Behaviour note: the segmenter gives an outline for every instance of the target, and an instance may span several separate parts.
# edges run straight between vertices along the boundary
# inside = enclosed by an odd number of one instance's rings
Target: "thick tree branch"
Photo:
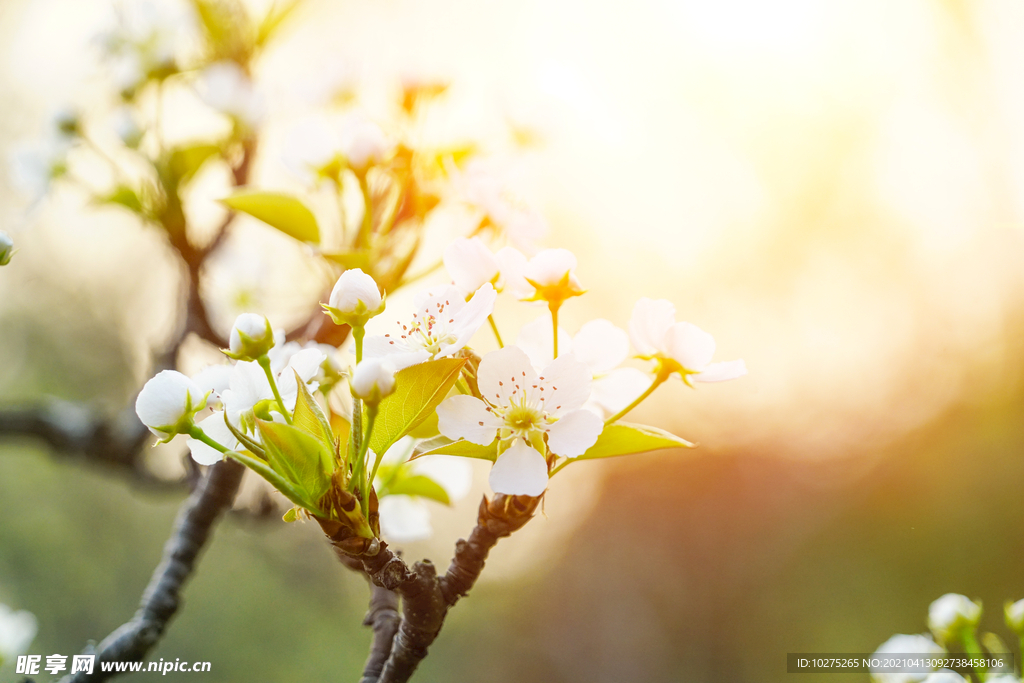
[[[445,575],[438,578],[433,564],[428,560],[417,562],[411,570],[401,558],[382,542],[377,554],[356,556],[376,591],[381,590],[401,596],[401,618],[389,648],[379,643],[390,623],[380,626],[368,616],[368,623],[374,627],[374,637],[369,660],[360,683],[407,683],[440,631],[449,609],[472,588],[483,569],[487,555],[499,539],[510,535],[531,519],[541,499],[524,496],[507,496],[499,494],[492,500],[482,498],[477,523],[467,540],[460,539],[456,545],[455,555]],[[347,566],[353,567],[352,557],[336,545],[336,552]],[[374,678],[377,664],[386,649],[390,649],[378,676]]]
[[[231,505],[238,488],[244,468],[234,461],[226,460],[209,468],[206,475],[181,508],[172,534],[165,547],[163,557],[143,595],[140,608],[132,619],[114,631],[101,642],[96,650],[97,661],[91,676],[81,673],[63,678],[62,683],[91,683],[108,679],[114,673],[102,671],[101,662],[120,661],[141,661],[161,638],[168,623],[177,611],[181,602],[180,591],[192,573],[199,554],[205,545],[215,522]]]

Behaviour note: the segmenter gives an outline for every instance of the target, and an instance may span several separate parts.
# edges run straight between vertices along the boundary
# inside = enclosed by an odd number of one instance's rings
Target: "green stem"
[[[559,306],[549,302],[549,308],[551,313],[553,330],[553,358],[558,359],[558,312]]]
[[[456,382],[456,388],[461,394],[468,395],[472,395],[472,391],[464,377],[460,375]]]
[[[555,467],[551,470],[549,474],[549,478],[553,477],[555,474],[565,468],[568,464],[573,463],[575,459],[571,458],[567,458],[566,460]]]
[[[986,657],[978,642],[973,628],[965,628],[963,631],[963,642],[966,652],[973,658],[981,658]],[[972,667],[980,683],[984,683],[987,677],[987,671],[983,669],[979,669]]]
[[[649,387],[631,403],[613,416],[605,421],[605,424],[611,424],[622,418],[649,396],[663,383],[667,380],[671,373],[662,369],[656,376]]]
[[[369,440],[374,424],[377,415],[378,409],[376,405],[367,404],[367,425],[365,434],[358,458],[359,463],[365,463],[365,458],[369,449]],[[369,503],[370,493],[375,475],[382,460],[383,453],[377,453],[374,464],[366,483],[361,501],[364,517],[368,519],[369,515],[368,507]],[[365,464],[363,466],[365,470]]]
[[[207,435],[205,433],[198,425],[193,424],[189,431],[189,436],[206,444],[218,451],[222,453],[226,453],[230,450]]]
[[[364,211],[362,223],[360,230],[357,235],[355,245],[358,249],[367,246],[372,231],[373,223],[373,214],[372,199],[367,179],[365,173],[357,174],[357,178],[364,201]]]
[[[362,476],[363,469],[360,462],[355,456],[361,451],[363,439],[362,426],[362,401],[357,398],[353,397],[353,409],[348,446],[347,451],[348,461],[352,467],[351,487],[362,482]]]
[[[362,361],[363,353],[363,342],[365,335],[365,328],[362,326],[352,326],[352,335],[354,340],[356,361],[357,364]]]
[[[1017,664],[1020,665],[1015,667],[1018,673],[1024,671],[1024,633],[1022,633],[1020,638],[1021,656],[1021,660],[1018,660]]]
[[[339,177],[332,179],[335,185],[336,193],[337,207],[339,216],[340,232],[342,243],[346,243],[347,231],[347,217],[344,204],[343,187],[339,172]]]
[[[495,321],[493,315],[488,315],[488,321],[497,341],[499,348],[504,348],[504,345],[502,339]]]
[[[257,359],[258,364],[262,367],[267,377],[275,399],[276,400],[287,423],[292,425],[292,417],[283,400],[280,393],[271,369],[270,360],[268,356],[264,354]]]

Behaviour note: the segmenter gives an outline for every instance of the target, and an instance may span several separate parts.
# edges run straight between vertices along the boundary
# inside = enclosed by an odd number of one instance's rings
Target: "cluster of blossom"
[[[30,612],[23,610],[16,611],[4,604],[0,604],[0,667],[7,661],[12,660],[17,656],[25,653],[36,635],[38,628],[37,618]]]
[[[982,604],[963,595],[949,593],[932,602],[929,608],[927,621],[930,635],[897,634],[881,645],[874,654],[882,660],[887,655],[923,655],[937,658],[958,650],[978,662],[989,656],[1005,655],[1011,651],[995,633],[987,633],[979,640],[977,630],[982,614]],[[966,678],[953,670],[941,669],[932,673],[886,672],[873,671],[871,680],[877,683],[968,683],[971,677]],[[1005,604],[1004,611],[1005,623],[1024,644],[1024,600]],[[1020,683],[1022,679],[1019,674],[1003,669],[990,669],[976,667],[974,675],[978,681],[989,683]]]
[[[344,271],[323,308],[336,324],[351,326],[355,365],[333,365],[328,361],[342,356],[332,347],[283,341],[263,316],[244,314],[235,322],[227,355],[236,361],[233,366],[213,366],[191,379],[175,371],[164,371],[149,381],[138,397],[137,410],[142,421],[164,439],[187,433],[194,460],[205,466],[248,450],[242,461],[277,485],[286,467],[269,454],[270,422],[296,426],[299,398],[343,377],[354,403],[350,414],[323,395],[325,423],[344,426],[329,431],[326,446],[334,456],[322,472],[325,484],[311,486],[322,499],[340,475],[373,527],[370,503],[387,485],[378,477],[385,453],[374,453],[369,444],[380,439],[374,424],[389,397],[410,384],[390,413],[388,430],[403,412],[426,409],[384,441],[392,448],[411,449],[399,439],[413,435],[422,441],[408,467],[444,454],[492,459],[489,482],[494,493],[541,496],[553,474],[594,448],[608,425],[627,425],[637,433],[617,436],[618,450],[592,456],[623,455],[687,442],[647,441],[655,430],[618,422],[673,374],[688,382],[717,382],[745,375],[744,361],[711,363],[716,346],[712,336],[690,323],[676,322],[674,308],[669,301],[642,299],[635,305],[628,334],[605,319],[589,321],[573,336],[558,326],[558,311],[567,300],[585,293],[576,275],[576,256],[564,249],[546,249],[529,258],[510,246],[493,253],[479,237],[457,239],[443,254],[452,283],[423,290],[414,297],[415,312],[384,334],[366,335],[367,322],[385,311],[385,300],[376,281],[358,268]],[[493,312],[499,293],[547,305],[549,315],[522,327],[515,344],[503,344]],[[473,338],[488,322],[500,348],[480,357],[469,347]],[[298,509],[319,516],[328,512],[322,500],[292,495]],[[650,373],[621,366],[629,354],[630,339],[637,357],[652,361]],[[454,374],[423,370],[446,359],[453,363]],[[387,518],[387,506],[379,512],[383,528],[404,526]],[[420,407],[411,394],[434,397]],[[197,422],[196,415],[210,406],[215,411]],[[335,433],[349,432],[347,448]],[[297,462],[306,458],[285,454]]]

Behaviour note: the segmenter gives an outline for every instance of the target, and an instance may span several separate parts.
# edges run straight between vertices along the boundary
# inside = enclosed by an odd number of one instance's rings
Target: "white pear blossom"
[[[190,378],[179,372],[172,370],[163,370],[145,384],[136,401],[136,411],[141,421],[157,436],[168,439],[183,431],[187,431],[195,413],[203,408],[205,403],[205,394]]]
[[[340,127],[340,149],[348,164],[358,173],[364,173],[369,166],[380,163],[391,149],[391,144],[381,127],[370,120],[360,112],[353,112],[345,117]]]
[[[360,269],[356,268],[347,270],[340,276],[332,290],[327,310],[338,324],[346,323],[355,326],[363,326],[371,318],[383,311],[384,303],[377,284],[373,278]]]
[[[1020,635],[1024,635],[1024,599],[1011,603],[1006,603],[1004,611],[1006,624],[1016,633]]]
[[[397,367],[386,357],[381,358],[367,358],[358,363],[351,377],[351,390],[354,395],[370,404],[375,405],[385,397],[394,392]]]
[[[566,249],[547,249],[540,252],[528,261],[523,270],[523,278],[533,290],[532,295],[524,299],[530,301],[546,301],[553,312],[566,300],[585,293],[575,273],[577,262],[576,256]]]
[[[400,543],[412,542],[427,539],[432,535],[433,529],[430,523],[430,511],[428,505],[422,499],[406,495],[389,495],[381,499],[379,503],[379,509],[381,532],[384,537],[393,542]]]
[[[259,124],[265,115],[266,103],[261,94],[257,92],[250,78],[237,63],[230,61],[221,61],[210,65],[202,72],[196,86],[199,96],[206,104],[238,121],[245,126],[251,128]]]
[[[981,605],[960,594],[949,593],[932,602],[929,607],[928,626],[939,642],[953,639],[962,628],[974,628],[980,619],[982,611]]]
[[[957,672],[948,669],[944,669],[930,674],[924,679],[923,683],[969,683],[966,679]],[[987,679],[991,681],[992,679]]]
[[[507,189],[507,183],[488,163],[478,160],[470,163],[463,172],[451,166],[448,171],[458,198],[484,213],[484,221],[500,229],[517,249],[530,255],[537,251],[536,245],[547,233],[548,227],[539,213],[514,201]]]
[[[241,446],[225,422],[224,411],[216,411],[196,424],[210,438],[230,450],[238,450]],[[223,454],[218,450],[200,440],[190,438],[186,442],[191,452],[192,457],[198,464],[206,466],[212,465],[223,459]]]
[[[13,255],[14,249],[14,242],[10,235],[4,231],[0,231],[0,266],[8,265]]]
[[[629,354],[629,341],[627,333],[606,319],[595,319],[584,324],[573,338],[563,329],[559,329],[559,356],[571,354],[589,369],[593,378],[591,395],[584,407],[604,418],[619,412],[650,386],[651,381],[648,375],[636,368],[619,367]],[[552,324],[549,316],[541,316],[521,328],[516,344],[526,352],[535,368],[542,368],[553,360]]]
[[[286,167],[305,183],[312,185],[323,172],[334,164],[342,153],[340,141],[336,130],[323,117],[309,117],[298,122],[287,133],[282,159]]]
[[[176,3],[145,1],[119,4],[111,26],[98,35],[98,39],[110,59],[115,84],[122,93],[132,93],[149,78],[164,76],[176,70],[176,50],[179,45],[189,42],[197,28],[195,17],[187,3]]]
[[[120,106],[114,110],[111,116],[111,126],[114,132],[125,146],[133,149],[138,147],[142,139],[144,132],[130,107],[126,106]]]
[[[265,372],[256,361],[237,362],[232,371],[228,388],[221,396],[224,407],[233,425],[237,425],[241,414],[251,410],[262,401],[274,401],[274,395]],[[319,387],[315,379],[326,356],[319,348],[305,348],[288,356],[286,360],[283,355],[271,354],[271,369],[283,401],[288,410],[294,410],[298,392],[296,372],[312,393]],[[277,406],[272,404],[270,410],[278,410]]]
[[[229,349],[233,357],[245,360],[252,360],[268,352],[273,346],[275,342],[273,331],[267,317],[252,313],[243,313],[237,317],[229,336]]]
[[[713,336],[689,322],[675,322],[675,308],[669,301],[642,298],[635,305],[629,325],[630,338],[639,357],[658,360],[670,371],[678,372],[686,381],[715,382],[730,380],[748,374],[743,360],[711,363],[716,346]]]
[[[233,367],[226,364],[216,364],[204,367],[192,376],[192,379],[202,392],[208,394],[207,407],[216,407],[221,405],[221,396],[230,384],[230,379]]]
[[[449,397],[437,409],[440,433],[451,439],[464,439],[482,446],[490,445],[497,438],[511,446],[499,455],[490,475],[491,488],[497,493],[539,495],[547,485],[547,467],[545,457],[532,446],[531,438],[546,433],[548,449],[556,455],[572,458],[581,455],[595,443],[603,428],[603,422],[593,413],[581,408],[590,396],[590,371],[572,356],[557,358],[538,375],[525,352],[513,345],[485,355],[478,368],[478,387],[485,400],[465,395]]]
[[[6,605],[0,603],[0,665],[6,659],[10,659],[25,653],[38,632],[38,621],[33,614],[25,610],[15,611]]]
[[[409,325],[402,324],[392,333],[366,337],[364,353],[372,357],[413,354],[420,359],[414,362],[451,356],[466,346],[472,337],[492,312],[497,294],[490,283],[486,283],[475,292],[471,299],[467,302],[462,292],[455,286],[448,286],[437,289],[422,291],[415,296],[413,319]]]
[[[474,292],[486,283],[491,283],[499,293],[507,287],[525,296],[528,292],[527,285],[522,275],[528,259],[514,247],[504,247],[494,254],[479,237],[455,239],[445,250],[443,256],[444,264],[455,286],[465,292]]]
[[[886,655],[917,654],[933,656],[946,653],[944,648],[937,644],[929,636],[897,634],[893,636],[880,646],[874,653],[873,657],[882,658]],[[872,668],[871,675],[872,683],[922,683],[930,674],[924,673],[883,672]]]
[[[1021,679],[1009,673],[991,675],[986,679],[986,683],[1021,683]]]

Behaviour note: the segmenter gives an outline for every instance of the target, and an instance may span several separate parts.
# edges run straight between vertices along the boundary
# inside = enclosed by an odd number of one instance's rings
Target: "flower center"
[[[507,427],[512,430],[514,434],[526,438],[531,431],[542,429],[545,422],[544,412],[524,402],[520,404],[511,404],[502,416]]]

